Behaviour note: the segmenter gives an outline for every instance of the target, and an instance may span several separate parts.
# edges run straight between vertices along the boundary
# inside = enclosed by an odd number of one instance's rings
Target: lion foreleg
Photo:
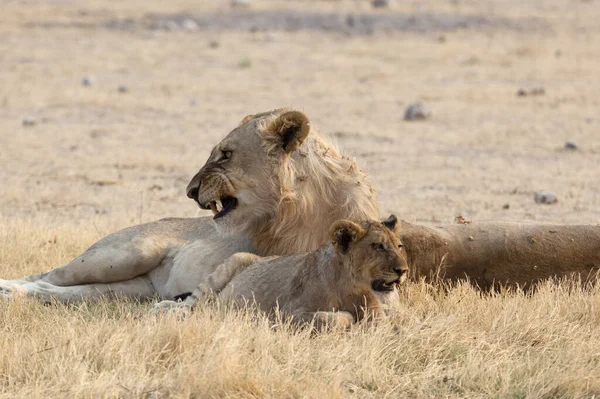
[[[173,248],[177,244],[168,239],[163,239],[157,236],[146,237],[142,236],[136,236],[132,238],[122,237],[122,241],[109,236],[95,244],[66,265],[54,269],[42,276],[41,280],[56,286],[70,286],[86,284],[111,283],[126,281],[145,274],[159,265],[162,261],[170,248]]]
[[[200,283],[198,287],[183,302],[179,302],[168,300],[155,304],[153,311],[155,313],[161,313],[167,310],[169,311],[174,308],[178,308],[190,310],[203,298],[211,293],[218,293],[244,268],[262,259],[260,256],[250,253],[240,252],[231,256],[216,268],[215,271],[208,276],[205,282]]]
[[[6,294],[10,297],[26,296],[38,298],[47,301],[55,300],[66,303],[79,302],[83,300],[94,299],[105,297],[113,298],[118,297],[139,298],[148,297],[157,294],[148,276],[144,275],[125,281],[108,284],[95,284],[75,285],[66,287],[53,285],[44,281],[37,281],[15,286]]]
[[[385,319],[387,315],[385,311],[386,306],[383,305],[380,299],[376,295],[371,292],[367,292],[367,293],[363,295],[363,303],[361,307],[357,309],[358,320],[364,320],[371,321]]]
[[[8,287],[16,285],[20,285],[31,282],[37,281],[42,279],[47,276],[48,273],[41,273],[43,274],[38,274],[25,277],[17,279],[10,280],[6,280],[0,279],[0,289],[3,287]]]
[[[205,284],[206,288],[215,293],[222,291],[225,286],[244,268],[262,259],[260,256],[253,254],[244,252],[240,252],[231,256],[215,269],[215,271],[208,276]]]

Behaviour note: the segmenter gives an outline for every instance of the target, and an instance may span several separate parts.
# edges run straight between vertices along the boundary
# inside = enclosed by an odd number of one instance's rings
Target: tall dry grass
[[[185,321],[169,316],[156,317],[148,314],[152,304],[129,301],[104,301],[67,306],[59,304],[45,305],[34,300],[0,301],[0,397],[325,397],[497,397],[501,398],[574,397],[591,397],[600,393],[600,291],[598,287],[583,287],[576,282],[550,282],[541,286],[534,295],[514,291],[485,295],[466,284],[443,288],[421,283],[408,284],[389,322],[373,325],[358,325],[348,332],[311,335],[310,331],[294,331],[288,326],[276,324],[250,310],[234,310],[223,304],[206,304]],[[97,231],[71,226],[50,228],[23,221],[4,221],[0,227],[0,272],[3,277],[42,271],[71,258],[97,238]]]

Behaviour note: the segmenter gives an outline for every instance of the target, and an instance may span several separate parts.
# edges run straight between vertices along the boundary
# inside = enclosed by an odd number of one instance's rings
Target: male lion
[[[354,160],[340,154],[335,147],[311,127],[309,120],[302,112],[280,109],[249,116],[214,148],[206,163],[189,183],[186,193],[204,209],[212,209],[214,217],[167,219],[128,228],[103,238],[69,263],[46,273],[9,281],[0,280],[0,292],[7,296],[22,294],[67,302],[106,295],[144,298],[158,295],[164,298],[172,298],[179,294],[192,291],[226,259],[237,252],[251,252],[262,256],[295,254],[314,250],[327,241],[328,227],[336,220],[377,220],[379,213],[374,192],[367,177],[358,167]]]
[[[330,228],[330,244],[324,245],[314,252],[280,257],[262,257],[248,253],[235,254],[218,267],[184,302],[164,301],[155,306],[157,310],[173,308],[188,311],[196,304],[197,300],[209,292],[219,293],[219,297],[242,306],[253,300],[261,310],[268,313],[278,308],[285,319],[291,317],[294,323],[314,322],[318,330],[325,326],[345,328],[355,321],[368,317],[385,317],[381,299],[388,303],[397,296],[394,286],[405,279],[408,269],[405,255],[400,242],[393,231],[398,219],[393,215],[384,222],[362,222],[358,224],[348,220],[337,221]]]

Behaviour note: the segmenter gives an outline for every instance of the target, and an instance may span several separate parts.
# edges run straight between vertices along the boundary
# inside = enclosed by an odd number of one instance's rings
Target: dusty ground
[[[183,192],[189,179],[203,163],[211,148],[248,113],[286,106],[304,110],[319,129],[335,137],[340,147],[359,158],[378,188],[382,212],[426,224],[449,223],[459,214],[471,220],[527,220],[558,223],[600,223],[600,119],[598,115],[600,78],[600,1],[400,1],[390,10],[372,10],[367,1],[254,1],[253,7],[232,10],[227,2],[157,1],[8,1],[2,3],[0,17],[0,216],[3,221],[0,256],[0,277],[9,278],[44,270],[65,261],[103,235],[130,224],[170,216],[193,216],[198,211]],[[319,372],[303,373],[291,396],[327,391],[331,395],[422,395],[487,396],[499,391],[501,397],[589,396],[600,391],[591,381],[600,379],[597,345],[586,350],[570,364],[562,351],[578,352],[585,340],[566,343],[569,335],[597,337],[599,296],[595,290],[577,295],[589,310],[572,319],[564,309],[549,309],[570,295],[550,291],[537,299],[517,297],[475,300],[473,311],[485,313],[486,300],[519,320],[529,317],[526,310],[554,313],[534,326],[559,326],[540,333],[545,344],[533,352],[540,356],[532,364],[522,346],[510,352],[492,319],[484,319],[474,330],[495,344],[476,346],[460,326],[473,321],[451,304],[459,297],[419,296],[410,304],[432,312],[416,312],[416,325],[431,317],[435,326],[462,340],[458,348],[414,360],[429,372],[420,374],[416,365],[398,381],[389,370],[374,379],[380,386],[369,385],[370,368],[347,369],[327,366],[322,379],[315,379]],[[45,340],[55,340],[41,326],[29,335],[26,326],[39,326],[40,316],[73,331],[62,338],[79,348],[54,351],[63,361],[75,352],[86,368],[83,337],[94,325],[94,312],[73,316],[73,310],[55,310],[25,304],[0,307],[1,335],[20,334],[5,341],[3,353],[13,353],[16,358],[2,357],[0,376],[4,396],[68,393],[69,382],[45,391],[36,381],[42,378],[43,368],[23,375],[30,351],[44,350]],[[101,391],[107,385],[88,383],[101,374],[140,376],[145,372],[107,363],[82,377],[73,393],[136,396],[167,393],[138,376],[140,387]],[[256,382],[264,391],[243,384],[228,392],[226,380],[214,394],[277,396],[279,391],[265,388],[293,380],[291,370]],[[420,99],[432,109],[432,119],[420,122],[403,122],[404,107]],[[345,360],[357,345],[370,346],[365,337],[343,339],[335,351]],[[535,190],[552,190],[559,203],[543,206],[532,201]],[[176,397],[190,393],[177,385],[177,374],[171,369],[163,376]],[[138,335],[148,338],[156,326],[127,319]],[[422,383],[437,372],[441,380],[420,390],[407,390],[411,380]],[[481,356],[509,360],[484,372],[478,362]],[[519,88],[544,87],[543,96],[516,96]],[[242,364],[252,363],[251,346],[240,346]],[[347,388],[358,374],[366,382],[361,389]],[[573,152],[562,148],[568,139],[580,147]],[[411,339],[429,339],[416,326]],[[444,374],[432,365],[463,371]],[[155,350],[139,356],[161,356],[161,348]],[[386,351],[385,341],[378,341],[377,350]],[[200,316],[195,329],[207,322]],[[273,337],[253,330],[257,337]],[[202,375],[213,376],[215,366]],[[479,380],[469,370],[483,373]]]

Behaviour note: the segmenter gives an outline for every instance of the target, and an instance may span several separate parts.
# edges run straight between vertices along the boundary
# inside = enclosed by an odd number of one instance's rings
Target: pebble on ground
[[[538,191],[534,193],[534,199],[536,203],[541,204],[553,204],[558,202],[558,200],[555,194],[550,192],[542,191]]]
[[[416,102],[409,105],[406,109],[404,115],[404,120],[408,121],[423,120],[430,118],[431,112],[427,106],[420,102]]]

